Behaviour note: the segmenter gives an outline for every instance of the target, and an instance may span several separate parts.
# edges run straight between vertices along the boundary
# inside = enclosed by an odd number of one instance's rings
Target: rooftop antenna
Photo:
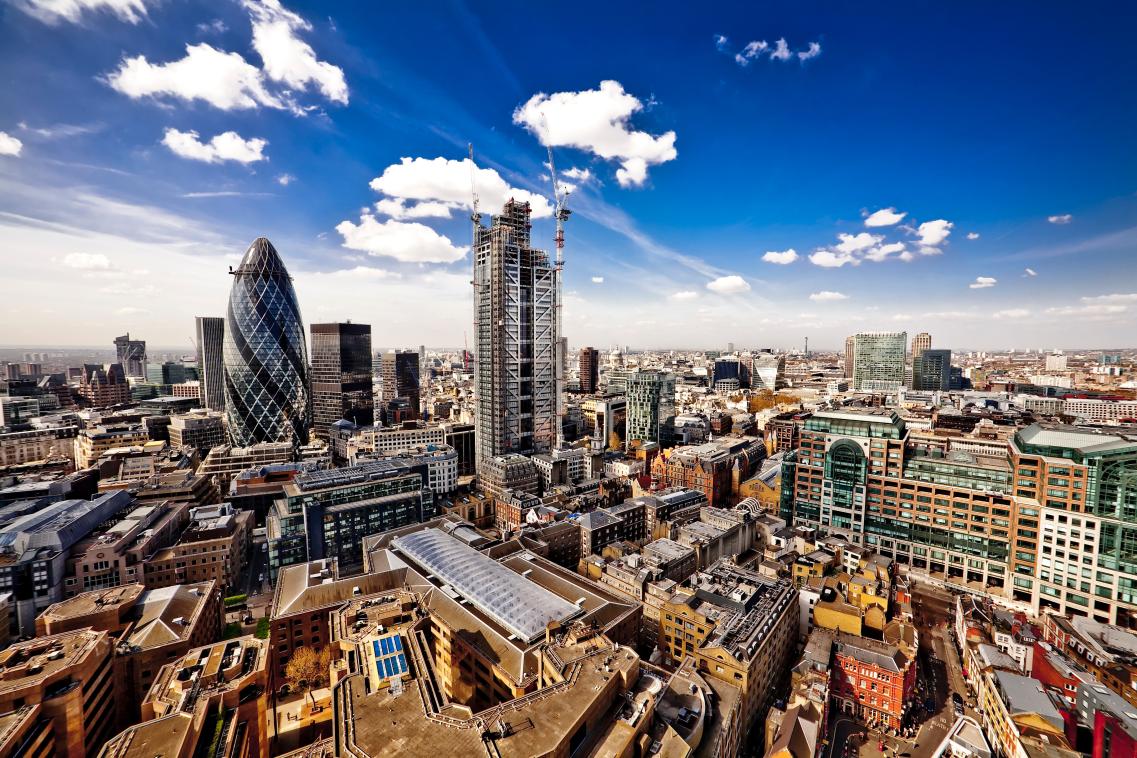
[[[555,295],[556,299],[555,348],[556,436],[557,449],[564,447],[563,420],[564,413],[563,398],[565,362],[566,357],[562,335],[562,285],[564,237],[564,223],[572,213],[567,207],[567,202],[570,191],[558,183],[552,144],[547,144],[550,175],[552,184],[554,203],[554,216],[556,224],[555,241],[556,252],[555,261]]]

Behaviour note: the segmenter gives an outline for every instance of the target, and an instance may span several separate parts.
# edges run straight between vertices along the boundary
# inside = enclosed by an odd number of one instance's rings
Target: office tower
[[[633,441],[658,442],[662,448],[668,446],[672,441],[675,411],[675,376],[655,370],[638,370],[629,375],[626,388],[627,408],[627,440],[630,445]]]
[[[508,453],[528,453],[552,449],[557,436],[556,399],[556,269],[546,252],[531,248],[530,204],[510,200],[487,228],[476,222],[474,230],[474,324],[476,359],[475,373],[477,462]]]
[[[145,372],[145,377],[148,383],[159,385],[181,384],[187,380],[186,370],[183,364],[171,361],[167,361],[161,364],[147,364]]]
[[[114,343],[116,350],[116,360],[122,367],[127,377],[136,378],[146,378],[146,343],[142,340],[131,340],[128,334],[114,338]]]
[[[420,354],[410,350],[392,350],[383,355],[381,365],[382,391],[382,399],[385,405],[399,399],[406,399],[410,406],[412,419],[419,419],[421,398],[420,391]]]
[[[301,316],[290,277],[276,250],[266,238],[260,237],[251,244],[237,269],[230,271],[234,278],[230,296],[224,338],[225,401],[231,439],[235,446],[242,447],[262,442],[292,441],[294,445],[307,444],[310,416],[306,341]]]
[[[129,402],[130,392],[123,366],[117,363],[104,366],[93,364],[85,364],[80,380],[78,395],[91,407],[105,407]]]
[[[925,351],[931,348],[931,334],[924,332],[914,335],[911,342],[911,353],[913,360],[919,356]]]
[[[848,336],[845,341],[844,377],[852,379],[853,375],[855,352],[855,336]]]
[[[195,322],[196,354],[200,386],[200,396],[204,407],[213,410],[224,410],[225,402],[223,352],[225,318],[220,317],[196,317]]]
[[[903,385],[905,377],[905,363],[907,343],[907,336],[905,332],[865,332],[854,335],[853,388],[857,391],[888,391],[897,389]]]
[[[344,418],[360,427],[374,424],[374,405],[370,354],[371,350],[371,327],[366,324],[346,323],[311,324],[311,366],[312,430],[316,436],[327,439],[330,426]]]
[[[716,358],[713,367],[712,386],[716,393],[726,393],[737,392],[742,386],[741,378],[742,368],[739,357],[734,355]]]
[[[913,378],[912,389],[922,391],[945,391],[952,389],[951,382],[951,351],[944,349],[924,349],[921,353],[915,354],[913,362]]]
[[[768,350],[764,350],[753,357],[753,367],[751,373],[751,387],[755,389],[763,389],[773,391],[782,389],[786,386],[785,375],[785,357],[774,353]]]
[[[598,391],[599,381],[599,351],[592,347],[582,347],[579,354],[579,377],[581,392],[587,394],[594,394]]]

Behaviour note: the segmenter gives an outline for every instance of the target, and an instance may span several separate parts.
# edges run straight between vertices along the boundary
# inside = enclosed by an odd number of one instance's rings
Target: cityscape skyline
[[[1122,6],[1016,14],[1012,6],[983,10],[985,26],[965,11],[867,20],[837,8],[803,15],[775,6],[764,14],[729,10],[712,19],[677,7],[619,46],[608,29],[588,38],[604,55],[588,61],[543,54],[553,40],[546,10],[535,9],[524,30],[485,23],[470,11],[442,16],[399,8],[381,25],[373,9],[340,9],[324,19],[312,5],[250,2],[220,9],[106,1],[58,8],[32,1],[3,7],[3,67],[32,86],[0,94],[5,119],[0,125],[0,229],[11,251],[4,345],[99,345],[107,333],[144,332],[151,345],[187,344],[193,317],[222,309],[228,270],[255,236],[269,236],[289,262],[305,320],[371,323],[376,344],[460,345],[471,327],[469,210],[471,185],[491,212],[510,197],[534,202],[534,246],[551,250],[554,233],[545,146],[554,146],[564,183],[572,185],[564,286],[564,332],[571,345],[713,348],[728,342],[786,349],[809,339],[818,349],[838,349],[846,333],[859,330],[933,331],[955,349],[1130,346],[1137,284],[1123,266],[1137,239],[1136,155],[1129,139],[1137,80],[1123,59]],[[940,66],[964,32],[996,56]],[[1058,30],[1096,40],[1077,56],[1053,56],[1051,44]],[[415,28],[446,41],[444,56],[399,38],[399,28]],[[257,33],[276,23],[292,46],[272,49]],[[34,53],[67,44],[75,54],[48,67]],[[199,75],[216,55],[233,67],[209,84]],[[658,40],[678,54],[641,66]],[[83,302],[90,317],[73,320],[59,302]],[[1112,96],[1075,86],[1092,75]],[[933,98],[932,118],[921,117],[919,97]],[[940,33],[926,37],[911,33],[934,21]],[[426,297],[434,304],[430,319],[416,312]],[[466,76],[443,75],[460,60]],[[1016,36],[996,34],[1014,19]],[[557,18],[567,34],[578,21]]]

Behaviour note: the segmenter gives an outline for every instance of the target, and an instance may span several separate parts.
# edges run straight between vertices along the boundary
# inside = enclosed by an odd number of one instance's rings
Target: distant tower
[[[196,353],[199,376],[201,401],[205,407],[212,410],[223,411],[225,407],[224,364],[224,334],[225,319],[221,317],[196,317],[195,322]]]
[[[475,220],[473,247],[474,255],[474,327],[476,358],[475,382],[476,404],[476,461],[480,462],[507,453],[533,453],[552,449],[557,438],[556,393],[557,336],[556,331],[556,268],[546,252],[531,248],[530,205],[510,199],[488,229]]]
[[[312,364],[310,377],[312,404],[313,434],[326,439],[332,424],[344,418],[359,426],[371,426],[374,422],[374,406],[371,358],[371,325],[346,322],[314,324],[310,326]]]
[[[806,336],[804,342],[804,357],[809,360],[810,355],[808,341],[808,336]]]
[[[116,362],[121,364],[126,377],[133,378],[145,378],[147,357],[146,348],[146,342],[142,340],[131,340],[128,334],[115,338],[114,343],[116,350]]]
[[[582,347],[579,353],[579,371],[581,391],[586,394],[596,394],[599,384],[599,351],[592,347]]]
[[[382,400],[386,403],[402,398],[408,399],[415,419],[421,414],[421,380],[420,353],[409,350],[393,350],[383,354],[381,364],[382,392]]]
[[[911,344],[911,354],[914,359],[920,356],[926,350],[931,349],[931,335],[925,332],[921,332],[913,336]]]
[[[851,379],[853,376],[855,352],[855,336],[848,336],[845,341],[845,349],[844,376]]]
[[[310,421],[308,386],[308,361],[304,328],[291,278],[276,250],[266,238],[260,237],[251,244],[237,269],[230,272],[234,277],[230,297],[224,337],[225,404],[233,445],[242,447],[257,443],[291,440],[298,445],[307,443]]]

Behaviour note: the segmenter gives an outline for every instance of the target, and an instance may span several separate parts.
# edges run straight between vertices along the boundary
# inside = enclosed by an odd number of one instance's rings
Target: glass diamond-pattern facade
[[[232,271],[234,279],[229,301],[224,338],[225,395],[230,435],[235,446],[245,446],[257,443],[291,440],[297,444],[307,443],[310,420],[305,333],[291,279],[276,250],[266,238],[255,239],[245,254],[239,267]]]

